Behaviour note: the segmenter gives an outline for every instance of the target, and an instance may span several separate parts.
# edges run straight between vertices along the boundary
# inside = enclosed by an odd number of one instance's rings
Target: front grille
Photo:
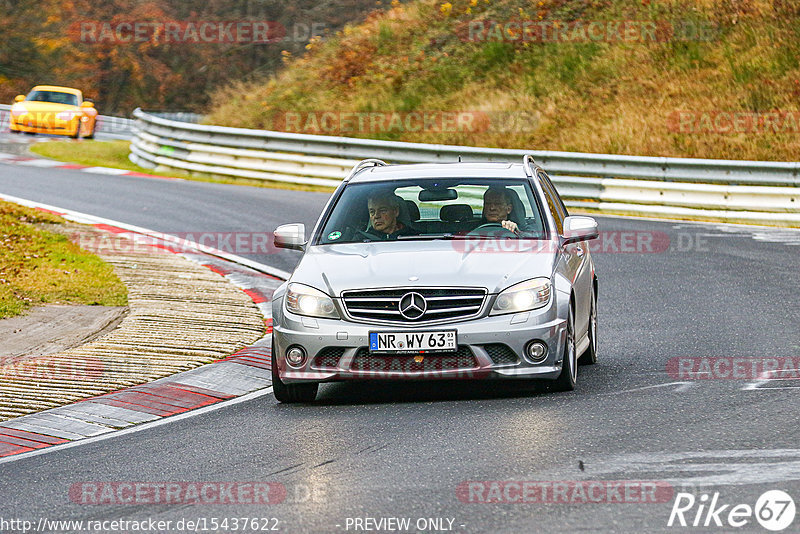
[[[349,315],[356,320],[384,321],[405,324],[414,324],[452,319],[460,319],[474,317],[480,313],[487,293],[483,288],[391,288],[387,289],[347,291],[343,293],[343,302]],[[400,313],[400,300],[410,293],[417,293],[425,299],[426,307],[425,312],[418,317],[409,318]]]
[[[498,344],[489,344],[482,346],[489,356],[494,364],[515,364],[519,362],[519,359],[512,349],[506,345],[497,343]]]
[[[433,371],[464,369],[472,369],[478,366],[471,350],[466,346],[460,346],[456,351],[428,354],[415,353],[409,354],[371,354],[365,346],[358,350],[351,365],[351,370],[381,372],[410,372]],[[422,361],[416,361],[419,357],[422,356]]]
[[[312,367],[319,369],[334,369],[338,367],[339,361],[344,353],[345,349],[342,347],[326,347],[319,351],[312,362]]]

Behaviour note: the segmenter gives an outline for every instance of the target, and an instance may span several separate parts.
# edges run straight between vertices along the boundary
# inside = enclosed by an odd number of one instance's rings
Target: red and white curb
[[[122,176],[131,176],[143,178],[150,178],[168,180],[182,180],[182,178],[161,176],[114,168],[98,166],[88,166],[28,156],[0,152],[0,163],[41,168],[54,168],[76,170],[93,174],[117,175]]]
[[[57,214],[67,219],[144,241],[150,246],[176,253],[219,274],[248,294],[264,315],[267,333],[263,338],[223,360],[144,384],[85,399],[76,403],[17,418],[0,423],[0,463],[31,454],[41,453],[43,449],[110,434],[145,423],[207,407],[254,393],[269,387],[271,383],[270,360],[271,300],[274,290],[288,277],[289,273],[237,256],[145,229],[16,197],[0,194],[1,199]]]

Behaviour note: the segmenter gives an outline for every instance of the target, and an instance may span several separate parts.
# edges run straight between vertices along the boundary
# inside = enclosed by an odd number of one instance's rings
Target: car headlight
[[[27,113],[27,109],[25,107],[21,106],[12,106],[11,111],[11,115],[14,116],[18,116],[23,115]]]
[[[542,307],[549,301],[551,292],[551,283],[549,279],[545,278],[537,278],[513,285],[499,293],[491,310],[490,315],[497,315],[527,311]]]
[[[332,299],[323,292],[312,287],[296,283],[290,283],[287,288],[286,295],[286,308],[291,312],[300,315],[313,317],[330,318],[338,319],[339,317]]]

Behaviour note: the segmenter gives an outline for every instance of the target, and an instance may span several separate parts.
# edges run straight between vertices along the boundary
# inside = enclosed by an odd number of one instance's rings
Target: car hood
[[[14,105],[16,110],[21,107],[29,113],[37,113],[60,112],[64,111],[81,112],[81,108],[77,106],[47,102],[31,101],[24,101]]]
[[[291,277],[291,281],[312,286],[338,298],[344,290],[407,286],[429,287],[438,286],[464,286],[485,288],[491,293],[495,293],[515,283],[535,277],[552,277],[554,257],[549,241],[522,240],[438,240],[424,241],[360,243],[313,246],[309,248]]]

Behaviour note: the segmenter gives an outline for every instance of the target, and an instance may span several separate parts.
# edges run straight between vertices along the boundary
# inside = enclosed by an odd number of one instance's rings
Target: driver
[[[400,199],[390,191],[380,191],[369,196],[368,201],[368,210],[370,221],[370,233],[376,235],[381,239],[395,239],[399,236],[404,235],[414,235],[417,233],[409,227],[405,225],[399,220],[400,208]]]
[[[513,205],[511,199],[511,193],[507,188],[500,186],[491,186],[485,192],[483,198],[483,220],[480,224],[494,223],[501,224],[503,228],[517,234],[520,232],[517,223],[508,219],[509,215],[513,209]]]

